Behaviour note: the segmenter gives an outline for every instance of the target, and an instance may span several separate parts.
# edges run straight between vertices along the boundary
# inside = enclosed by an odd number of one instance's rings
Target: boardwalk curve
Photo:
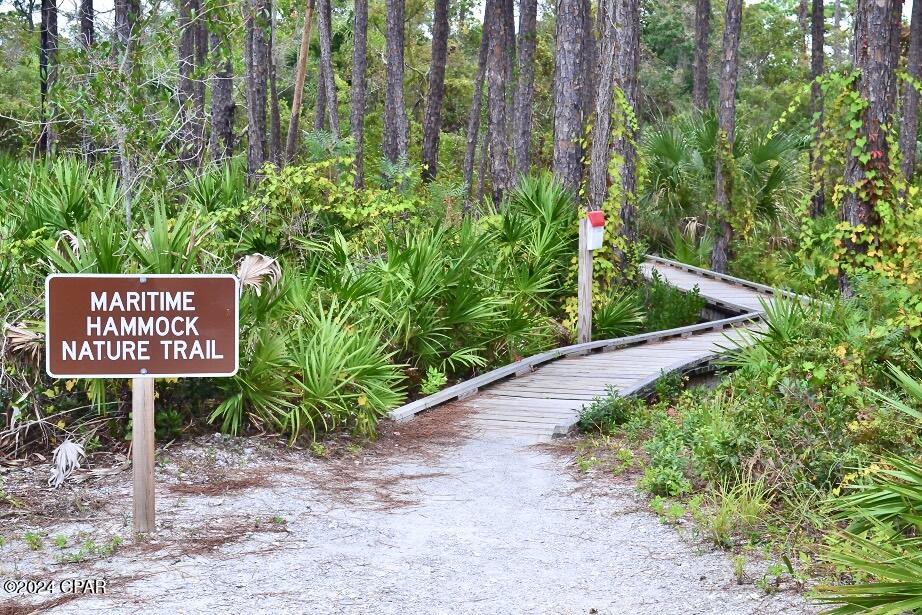
[[[614,392],[622,396],[636,395],[649,389],[665,374],[699,369],[711,363],[736,343],[745,343],[760,326],[765,306],[779,296],[794,297],[790,293],[745,280],[712,272],[650,255],[640,267],[644,275],[651,278],[655,271],[664,281],[681,290],[690,291],[696,287],[710,309],[732,316],[708,322],[680,328],[557,348],[491,371],[390,411],[390,418],[400,421],[408,420],[418,413],[448,402],[457,402],[469,417],[466,423],[476,431],[535,442],[545,441],[568,432],[577,423],[579,411],[594,399]]]

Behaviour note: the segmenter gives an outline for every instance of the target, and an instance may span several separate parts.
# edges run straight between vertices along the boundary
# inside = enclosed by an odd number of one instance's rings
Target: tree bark
[[[617,66],[617,82],[623,93],[630,114],[636,118],[639,92],[638,83],[640,36],[640,0],[616,0],[615,5]],[[636,241],[635,207],[637,155],[636,142],[637,137],[634,127],[626,116],[623,121],[623,134],[615,143],[615,151],[621,160],[620,176],[621,190],[619,209],[621,221],[621,235],[628,247]],[[622,266],[625,267],[629,264],[623,259]]]
[[[466,147],[464,163],[464,179],[465,193],[469,198],[472,193],[473,168],[481,120],[482,92],[485,74],[489,41],[489,29],[485,20],[481,32],[481,41],[478,59],[478,71],[474,85],[474,90],[466,135]]]
[[[93,0],[81,0],[79,7],[80,35],[79,44],[85,50],[91,48],[95,40],[95,14]]]
[[[505,0],[488,0],[485,12],[485,21],[490,27],[488,56],[486,66],[488,89],[488,128],[490,135],[492,192],[493,204],[498,207],[502,203],[503,197],[509,185],[508,146],[506,138],[506,79],[508,72],[506,43],[510,40],[506,31],[505,8]]]
[[[517,0],[505,0],[503,5],[504,55],[505,64],[504,71],[505,123],[505,137],[507,151],[508,183],[512,183],[516,175],[514,156],[511,155],[511,137],[513,133],[513,119],[512,114],[514,107],[515,81],[516,51],[515,6]]]
[[[920,94],[915,85],[907,80],[904,85],[900,139],[900,148],[902,156],[901,169],[907,182],[911,182],[915,173],[919,118],[919,110]],[[913,1],[910,30],[910,38],[906,68],[908,75],[918,83],[922,78],[922,0]]]
[[[270,23],[269,50],[269,115],[270,119],[269,138],[269,160],[277,166],[281,166],[282,160],[280,113],[277,82],[276,21],[276,5],[270,0],[269,8],[271,12]]]
[[[601,32],[601,47],[599,71],[598,92],[595,101],[595,114],[591,138],[589,177],[589,210],[600,210],[608,194],[609,175],[608,170],[611,148],[611,121],[616,72],[616,62],[617,48],[614,3],[618,0],[601,0],[599,8],[599,17]]]
[[[210,148],[212,161],[221,161],[233,156],[234,149],[233,126],[235,110],[235,105],[233,97],[233,65],[229,55],[229,50],[223,49],[222,42],[223,38],[215,34],[210,34],[211,51],[215,65],[220,67],[214,74],[212,78],[211,118],[212,128],[210,138]]]
[[[717,150],[715,154],[715,203],[717,210],[718,230],[711,256],[711,270],[722,273],[727,271],[733,232],[730,216],[732,188],[732,168],[733,146],[735,138],[735,118],[736,96],[739,62],[738,52],[740,40],[743,0],[727,0],[721,69],[719,84],[719,104],[717,112],[718,133],[717,138]]]
[[[266,161],[266,123],[269,50],[266,38],[268,27],[268,5],[266,0],[248,0],[248,12],[246,18],[245,43],[246,90],[248,129],[247,169],[249,178],[254,179]]]
[[[428,99],[423,124],[422,163],[422,177],[424,181],[431,181],[437,176],[438,150],[441,125],[441,114],[445,89],[444,81],[447,58],[447,50],[449,23],[448,16],[448,0],[434,0],[431,59],[428,83]]]
[[[200,131],[195,102],[196,89],[194,81],[197,29],[196,14],[199,8],[199,0],[179,0],[177,10],[177,24],[179,31],[179,42],[177,51],[179,75],[179,81],[177,93],[180,112],[180,118],[178,163],[183,167],[196,167],[198,147],[197,142]]]
[[[693,103],[698,111],[704,111],[708,105],[708,59],[710,28],[711,10],[710,0],[696,0],[695,21],[695,45],[693,65]]]
[[[895,117],[896,89],[895,71],[898,60],[898,42],[902,4],[901,0],[858,0],[854,18],[855,29],[853,55],[854,63],[859,72],[856,87],[868,104],[861,114],[862,125],[859,129],[857,137],[867,141],[858,154],[871,154],[866,164],[862,163],[858,156],[848,155],[845,168],[845,192],[842,202],[841,219],[853,227],[863,224],[868,235],[853,242],[847,235],[843,242],[845,249],[853,255],[864,254],[877,239],[870,234],[879,221],[875,205],[881,195],[875,186],[888,184],[890,155],[885,129]],[[840,292],[845,296],[853,295],[853,286],[848,271],[840,268],[839,279]],[[866,181],[869,170],[876,174],[874,183]],[[853,142],[846,147],[849,153],[857,145]]]
[[[559,182],[574,194],[578,191],[582,172],[581,165],[582,150],[580,145],[582,125],[583,87],[584,69],[582,65],[586,18],[584,14],[585,4],[583,0],[557,0],[555,73],[553,87],[554,104],[553,151],[552,172]]]
[[[129,47],[133,32],[134,26],[140,14],[140,0],[115,0],[114,5],[114,31],[117,44],[123,49]]]
[[[195,16],[195,61],[196,73],[194,83],[194,93],[195,113],[200,125],[200,131],[198,135],[198,161],[200,165],[204,158],[208,140],[207,136],[206,93],[206,65],[208,60],[209,38],[203,0],[196,0],[197,5]]]
[[[482,203],[485,191],[485,179],[487,172],[487,164],[490,154],[491,132],[488,124],[483,132],[480,150],[480,157],[478,167],[478,179],[476,197],[476,203]]]
[[[84,51],[89,51],[93,46],[95,38],[95,13],[93,4],[93,0],[81,0],[79,7],[79,17],[80,27],[78,43]],[[83,124],[80,131],[81,145],[81,153],[85,162],[90,162],[93,157],[94,146],[92,137],[90,133],[88,120],[84,113]]]
[[[812,111],[816,117],[815,124],[816,133],[818,136],[822,126],[823,100],[819,80],[824,71],[825,51],[825,18],[823,0],[812,0],[811,25],[811,76],[813,80],[811,94]],[[810,162],[815,188],[815,192],[811,198],[810,215],[815,218],[823,214],[825,203],[824,178],[822,155],[819,148],[811,149]]]
[[[325,81],[323,77],[323,69],[318,65],[314,117],[313,127],[315,131],[321,131],[325,129],[327,125],[326,104],[327,99],[326,92]]]
[[[583,17],[583,32],[580,65],[581,74],[580,81],[581,86],[580,125],[581,144],[587,136],[584,131],[594,111],[595,99],[598,89],[598,68],[600,51],[598,47],[599,39],[596,33],[595,23],[592,17],[592,0],[583,0],[584,5],[581,12]],[[585,170],[583,162],[586,152],[581,146],[581,163],[580,168],[582,181]]]
[[[303,103],[303,95],[306,78],[308,57],[315,4],[315,0],[309,0],[305,15],[297,64],[290,119],[288,129],[286,143],[286,157],[289,162],[294,159],[297,147],[300,115]]]
[[[386,85],[384,115],[384,140],[383,147],[385,157],[392,163],[407,159],[408,119],[406,113],[404,99],[404,42],[405,0],[387,0],[386,51],[387,62],[386,69]]]
[[[359,189],[364,186],[364,124],[366,89],[368,9],[368,0],[355,0],[354,7],[354,39],[352,73],[352,90],[350,116],[350,128],[355,146],[354,178],[353,182],[354,188]]]
[[[53,107],[50,100],[50,93],[57,79],[57,64],[58,32],[57,19],[58,15],[57,0],[41,0],[41,41],[39,53],[39,61],[41,108],[42,126],[38,146],[39,153],[49,157],[53,151],[55,139],[55,131],[53,125]]]
[[[329,128],[334,140],[338,140],[340,133],[338,111],[338,102],[332,60],[332,34],[331,5],[330,0],[320,0],[318,16],[318,29],[320,44],[320,75],[324,85],[325,104],[328,116]]]
[[[518,78],[514,103],[513,126],[513,145],[515,157],[515,169],[518,174],[523,175],[528,174],[530,164],[529,155],[530,151],[534,96],[534,60],[536,44],[537,0],[520,0],[518,44]]]
[[[115,39],[113,47],[122,77],[126,82],[133,69],[134,27],[140,15],[140,0],[114,0],[114,29]],[[131,229],[133,217],[133,195],[132,191],[135,178],[134,162],[128,148],[128,126],[116,119],[117,162],[123,199],[126,227]],[[131,95],[126,96],[129,105]]]

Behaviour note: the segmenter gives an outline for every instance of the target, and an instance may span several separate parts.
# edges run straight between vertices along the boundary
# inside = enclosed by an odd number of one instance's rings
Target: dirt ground
[[[158,451],[157,486],[158,530],[154,537],[136,541],[131,534],[131,476],[124,460],[107,458],[55,492],[45,487],[45,467],[4,467],[6,501],[0,500],[0,580],[53,581],[39,592],[0,590],[0,615],[32,613],[443,613],[600,613],[677,614],[812,613],[818,610],[792,589],[768,594],[751,583],[737,585],[730,556],[702,545],[661,522],[629,481],[595,480],[575,471],[564,447],[533,446],[464,432],[463,418],[449,406],[405,424],[388,424],[380,440],[364,448],[339,442],[328,459],[267,438],[208,437]],[[77,581],[105,579],[105,593],[99,593],[99,584]]]

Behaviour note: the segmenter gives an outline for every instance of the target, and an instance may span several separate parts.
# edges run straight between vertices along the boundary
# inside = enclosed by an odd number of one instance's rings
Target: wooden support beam
[[[155,528],[154,464],[155,438],[154,415],[154,379],[148,377],[132,378],[132,460],[133,482],[133,525],[136,533],[152,533]]]

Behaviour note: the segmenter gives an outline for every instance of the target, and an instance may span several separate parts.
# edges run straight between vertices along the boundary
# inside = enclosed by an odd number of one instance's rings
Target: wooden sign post
[[[239,282],[233,275],[122,275],[60,274],[46,278],[46,372],[53,378],[132,378],[132,445],[134,530],[139,533],[149,533],[155,530],[154,462],[155,440],[154,378],[203,377],[233,376],[238,369],[238,326]]]
[[[153,378],[132,378],[132,459],[133,481],[133,524],[135,533],[152,533],[155,528],[155,495],[154,490],[155,444],[154,411],[155,395]]]
[[[577,338],[577,343],[585,343],[591,341],[592,319],[593,253],[588,249],[589,223],[588,218],[583,218],[579,222],[578,264],[577,281],[578,285]]]
[[[604,234],[604,213],[600,211],[588,211],[586,217],[579,220],[579,228],[577,290],[578,305],[577,314],[577,343],[585,343],[592,340],[592,306],[593,284],[593,251],[602,247]]]

